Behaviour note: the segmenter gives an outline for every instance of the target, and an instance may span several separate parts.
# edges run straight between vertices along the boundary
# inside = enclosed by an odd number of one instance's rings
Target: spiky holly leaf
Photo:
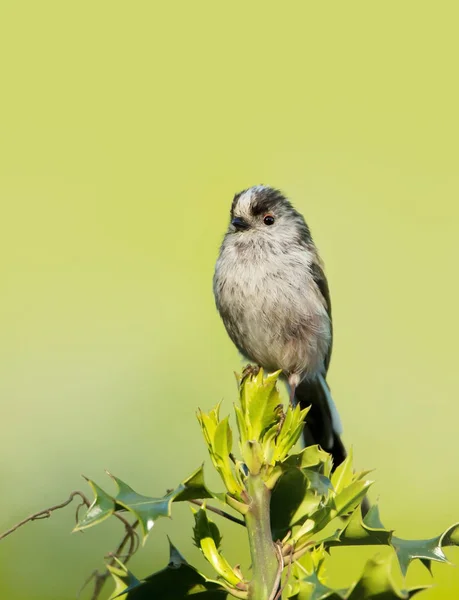
[[[378,507],[373,505],[363,521],[360,506],[355,510],[347,522],[344,528],[338,530],[331,536],[322,542],[327,549],[334,546],[345,545],[389,545],[392,537],[392,532],[385,529],[379,521],[379,514]]]
[[[417,593],[429,588],[421,587],[404,590],[399,589],[393,581],[390,574],[390,566],[391,556],[383,559],[371,559],[366,565],[359,581],[347,590],[334,590],[325,584],[320,573],[320,568],[314,568],[311,573],[306,567],[303,574],[297,566],[294,570],[294,577],[286,588],[287,592],[286,597],[296,600],[407,600],[411,598]]]
[[[309,575],[306,575],[292,585],[290,595],[286,597],[295,600],[344,600],[346,597],[344,592],[335,590],[322,583],[315,572]]]
[[[153,526],[157,518],[170,516],[171,510],[171,503],[196,499],[205,499],[215,497],[223,501],[225,497],[221,494],[213,494],[205,485],[202,466],[189,477],[174,490],[159,498],[150,497],[139,494],[119,478],[110,475],[118,487],[118,492],[116,496],[111,496],[90,480],[87,481],[95,493],[95,499],[86,513],[76,526],[75,531],[84,529],[97,524],[104,520],[118,510],[127,510],[134,514],[139,521],[142,529],[144,540]]]
[[[214,466],[219,473],[229,493],[239,499],[243,488],[241,483],[234,474],[230,457],[232,448],[232,433],[227,416],[221,421],[219,415],[219,404],[214,409],[207,414],[199,410],[197,416],[202,432],[207,444],[209,453]]]
[[[308,514],[316,510],[320,502],[320,497],[311,492],[307,499],[309,502],[308,506],[304,507],[305,500],[307,495],[308,480],[300,469],[294,468],[286,471],[278,481],[273,491],[271,499],[270,508],[271,525],[273,540],[275,541],[283,538],[292,527],[292,523],[296,520],[299,511],[301,510]]]
[[[310,407],[301,410],[299,403],[293,408],[289,405],[285,413],[283,422],[279,432],[275,440],[275,445],[272,457],[273,463],[283,461],[287,458],[288,454],[298,440],[303,430],[305,418],[310,408]]]
[[[283,471],[274,488],[272,498],[272,526],[276,536],[282,538],[292,527],[300,526],[299,530],[295,532],[293,538],[298,542],[305,543],[309,537],[318,533],[334,518],[348,515],[358,506],[372,483],[365,478],[366,472],[354,474],[351,463],[352,453],[329,479],[323,472],[329,474],[331,466],[330,456],[318,446],[312,446],[297,454],[293,455],[275,467]],[[275,480],[275,472],[271,478]]]
[[[399,590],[391,578],[390,569],[391,556],[382,559],[372,559],[367,562],[362,576],[352,589],[345,597],[349,600],[368,600],[372,599],[385,600],[408,600],[421,591],[428,589],[428,586],[419,587],[408,590]]]
[[[282,465],[285,470],[288,468],[306,468],[318,471],[327,477],[330,477],[332,461],[330,454],[325,451],[318,445],[313,445],[305,448],[300,452],[289,456],[283,461]]]
[[[205,503],[203,506],[196,510],[192,508],[194,514],[195,522],[193,529],[193,540],[196,547],[201,548],[201,541],[208,537],[212,539],[215,545],[217,550],[220,548],[222,537],[216,524],[208,518]]]
[[[237,587],[244,582],[239,573],[235,572],[219,550],[221,540],[221,536],[218,528],[216,524],[208,518],[205,505],[198,510],[194,511],[195,525],[193,529],[195,545],[200,548],[205,558],[212,566],[221,578],[222,577],[229,585]]]
[[[240,385],[240,399],[242,412],[247,428],[247,435],[249,440],[261,441],[262,434],[278,421],[278,413],[276,409],[281,405],[281,399],[276,384],[281,372],[279,371],[264,376],[263,369],[259,369],[258,374],[251,373],[242,379]]]
[[[133,577],[124,566],[124,578],[117,574],[117,583],[118,589],[116,595],[111,595],[111,600],[115,598],[130,600],[150,600],[155,597],[164,600],[226,600],[228,593],[218,582],[210,580],[200,573],[186,561],[170,541],[170,556],[169,563],[166,568],[153,574],[141,581],[135,579],[136,583],[132,584]]]
[[[115,582],[115,589],[112,593],[109,600],[116,598],[122,600],[126,600],[126,594],[131,590],[135,589],[140,586],[141,582],[129,571],[123,563],[116,558],[116,565],[107,565],[107,569],[112,576]]]
[[[392,531],[385,528],[381,521],[378,507],[373,505],[362,522],[360,510],[355,511],[344,528],[338,530],[323,542],[326,548],[348,545],[390,545],[394,548],[402,574],[406,576],[409,565],[414,559],[419,559],[430,572],[432,561],[445,563],[449,563],[443,551],[443,547],[454,546],[459,546],[459,523],[452,526],[438,536],[429,539],[407,540],[394,536]]]
[[[324,579],[325,572],[324,563],[327,553],[322,545],[311,550],[294,563],[291,569],[291,575],[287,581],[285,597],[290,598],[294,598],[297,600],[343,600],[345,593],[339,590],[334,590],[326,585]]]
[[[333,491],[333,487],[329,478],[311,469],[301,469],[304,475],[308,481],[308,488],[312,490],[316,494],[321,497],[326,497],[330,491]]]
[[[344,461],[338,466],[331,476],[331,480],[333,487],[338,494],[352,483],[354,479],[353,464],[353,450],[351,446],[348,455]]]
[[[443,552],[443,547],[452,546],[459,546],[459,523],[456,523],[439,536],[430,539],[418,540],[406,540],[393,536],[391,542],[396,552],[402,574],[406,575],[409,565],[414,559],[419,559],[431,573],[431,561],[446,563],[450,563]]]
[[[118,492],[116,496],[116,502],[126,510],[130,511],[139,521],[145,541],[148,534],[154,526],[156,520],[160,517],[168,517],[171,513],[171,504],[174,497],[174,492],[169,493],[163,497],[157,498],[146,496],[139,494],[123,481],[115,476],[111,474],[110,475],[115,482],[118,488]]]
[[[365,472],[361,474],[356,475],[354,481],[348,485],[333,497],[333,495],[331,500],[333,508],[332,513],[332,518],[344,516],[350,513],[358,507],[365,496],[369,488],[373,483],[373,481],[364,479]]]
[[[178,486],[175,491],[173,501],[176,502],[186,501],[198,499],[206,499],[214,497],[222,498],[222,494],[213,494],[207,487],[204,480],[203,464],[201,466]]]
[[[86,512],[82,519],[79,520],[73,531],[80,531],[98,524],[111,516],[116,511],[116,502],[113,497],[108,494],[94,482],[92,480],[85,478],[92,489],[95,497],[94,500]]]

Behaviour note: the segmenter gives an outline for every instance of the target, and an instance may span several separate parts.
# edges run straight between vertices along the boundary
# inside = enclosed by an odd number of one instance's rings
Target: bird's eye
[[[263,220],[264,224],[269,226],[273,224],[274,224],[275,220],[273,216],[270,214],[268,214],[264,216]]]

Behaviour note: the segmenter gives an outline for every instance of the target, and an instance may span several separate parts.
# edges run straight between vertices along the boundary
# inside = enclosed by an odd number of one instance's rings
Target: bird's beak
[[[250,227],[249,223],[242,218],[240,217],[234,217],[231,222],[231,223],[236,229],[236,230],[240,231],[248,229]]]

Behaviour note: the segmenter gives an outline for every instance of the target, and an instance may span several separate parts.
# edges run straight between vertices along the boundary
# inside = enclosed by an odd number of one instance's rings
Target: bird
[[[269,372],[281,370],[288,384],[292,404],[299,404],[301,408],[310,407],[303,432],[304,446],[318,444],[333,457],[333,471],[348,456],[341,438],[342,425],[326,379],[332,351],[333,331],[329,286],[324,271],[324,266],[305,219],[279,189],[264,185],[257,185],[243,190],[235,195],[231,205],[229,225],[220,248],[214,271],[213,288],[217,308],[229,336],[242,355],[249,361]]]

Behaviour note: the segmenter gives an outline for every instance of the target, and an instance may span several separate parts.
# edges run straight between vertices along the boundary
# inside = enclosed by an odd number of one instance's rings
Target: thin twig
[[[290,575],[292,565],[292,561],[290,558],[287,568],[287,572],[284,584],[282,585],[276,595],[274,600],[280,600],[283,592],[288,583],[288,582]],[[282,548],[283,547],[278,545],[277,547],[279,551],[283,566],[285,564],[284,562],[284,558]],[[291,549],[291,555],[293,551],[293,546]]]
[[[125,525],[126,535],[123,539],[115,552],[116,553],[110,553],[111,556],[119,556],[128,540],[130,540],[130,544],[128,552],[126,558],[125,562],[137,551],[140,545],[139,535],[135,530],[140,522],[137,520],[132,524],[118,513],[114,513],[115,518],[116,517]]]
[[[206,509],[227,519],[233,522],[245,527],[245,522],[242,520],[222,510],[212,506],[206,505]],[[204,502],[199,500],[189,500],[189,502],[198,506],[203,506]]]
[[[282,592],[286,584],[281,587],[280,585],[282,573],[284,566],[284,560],[282,550],[282,546],[279,541],[275,546],[278,556],[278,567],[275,584],[274,584],[272,592],[271,592],[269,600],[279,600],[282,594]]]
[[[77,495],[81,498],[82,502],[79,506],[80,507],[83,505],[89,507],[90,503],[86,496],[80,491],[73,491],[65,502],[60,503],[35,513],[22,520],[6,531],[0,534],[0,540],[6,537],[27,523],[36,520],[42,519],[49,518],[53,512],[69,505]]]
[[[106,556],[111,558],[107,565],[112,566],[116,564],[116,558],[119,560],[126,545],[130,540],[130,545],[127,553],[123,558],[123,564],[127,564],[138,549],[140,544],[138,535],[135,530],[139,524],[138,519],[131,524],[123,517],[117,513],[113,514],[125,525],[126,532],[121,541],[115,550]],[[84,583],[77,596],[79,597],[87,585],[94,579],[94,585],[91,600],[97,600],[101,593],[105,583],[111,573],[107,569],[102,572],[94,570]]]

